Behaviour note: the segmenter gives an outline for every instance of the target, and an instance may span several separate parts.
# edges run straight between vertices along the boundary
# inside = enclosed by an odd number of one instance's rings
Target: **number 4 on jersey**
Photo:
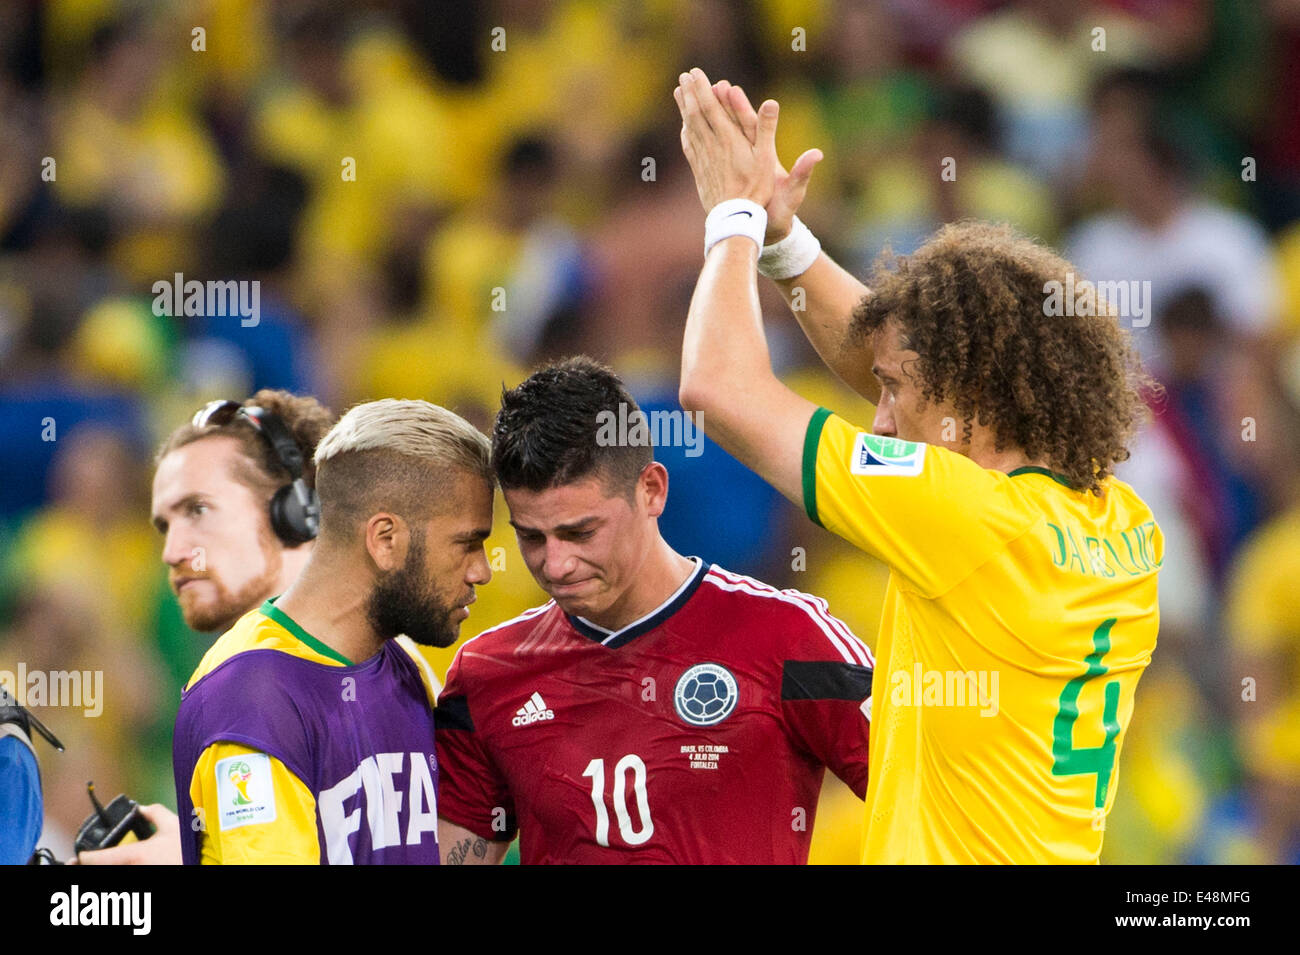
[[[1117,715],[1120,693],[1120,682],[1114,679],[1104,686],[1105,701],[1102,717],[1105,740],[1101,746],[1089,748],[1076,748],[1073,743],[1073,729],[1079,714],[1078,699],[1084,684],[1109,671],[1100,661],[1111,649],[1110,631],[1117,619],[1111,618],[1102,623],[1093,633],[1094,652],[1085,657],[1087,668],[1085,673],[1069,681],[1062,692],[1053,726],[1053,774],[1063,776],[1083,774],[1096,774],[1095,809],[1104,806],[1113,771],[1116,751],[1115,741],[1120,729]]]

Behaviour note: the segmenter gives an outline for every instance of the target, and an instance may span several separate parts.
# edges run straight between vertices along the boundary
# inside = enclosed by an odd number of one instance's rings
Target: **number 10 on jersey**
[[[621,839],[627,845],[640,846],[653,836],[654,826],[650,812],[646,787],[647,771],[644,761],[637,754],[627,754],[614,765],[611,785],[613,806]],[[610,823],[605,794],[605,759],[597,758],[590,761],[582,775],[592,779],[591,797],[595,812],[595,835],[598,845],[608,848]],[[635,828],[628,809],[627,777],[630,771],[632,784],[640,828]]]

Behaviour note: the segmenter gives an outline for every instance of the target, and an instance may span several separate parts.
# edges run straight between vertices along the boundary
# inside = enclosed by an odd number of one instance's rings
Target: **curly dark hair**
[[[1113,309],[1099,299],[1091,314],[1051,315],[1048,307],[1050,282],[1080,286],[1080,275],[1067,260],[1004,225],[965,221],[944,226],[911,256],[882,256],[868,284],[872,292],[855,307],[849,332],[850,342],[860,344],[889,320],[899,323],[903,347],[919,354],[914,369],[924,400],[949,401],[964,420],[964,440],[969,442],[974,421],[991,428],[998,452],[1015,446],[1033,460],[1044,460],[1078,489],[1099,494],[1115,463],[1128,459],[1127,444],[1147,414],[1142,389],[1159,390],[1143,370],[1127,331],[1121,327]]]
[[[174,430],[162,444],[155,457],[155,465],[170,452],[204,438],[218,435],[235,437],[240,441],[244,459],[236,469],[235,476],[248,487],[269,497],[281,486],[289,482],[290,476],[267,442],[248,421],[237,418],[223,426],[208,425],[200,428],[189,421]],[[314,487],[316,470],[314,460],[316,446],[338,419],[334,414],[313,397],[296,395],[284,390],[261,389],[240,403],[246,407],[260,407],[276,415],[287,427],[303,455],[303,478],[309,487]]]

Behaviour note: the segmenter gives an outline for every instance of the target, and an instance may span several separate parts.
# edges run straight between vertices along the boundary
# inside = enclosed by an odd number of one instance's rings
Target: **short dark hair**
[[[598,442],[598,433],[608,413],[631,424],[641,419],[639,406],[614,371],[587,356],[575,356],[546,365],[513,389],[503,390],[502,401],[492,432],[492,466],[503,489],[521,488],[535,492],[569,484],[595,475],[603,479],[612,491],[629,496],[645,466],[654,459],[650,442]]]

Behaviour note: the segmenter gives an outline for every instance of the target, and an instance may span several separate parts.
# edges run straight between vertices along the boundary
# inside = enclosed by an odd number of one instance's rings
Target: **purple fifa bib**
[[[266,757],[220,761],[217,818],[204,818],[202,826],[185,824],[197,818],[190,797],[191,780],[199,757],[212,744],[223,741],[243,744],[277,759],[306,785],[314,797],[321,862],[331,864],[438,864],[436,774],[433,713],[416,663],[392,640],[377,655],[358,665],[334,666],[299,658],[275,649],[250,649],[231,656],[183,693],[174,736],[174,766],[185,863],[199,863],[201,831],[257,824],[274,819],[274,805],[248,790]]]

